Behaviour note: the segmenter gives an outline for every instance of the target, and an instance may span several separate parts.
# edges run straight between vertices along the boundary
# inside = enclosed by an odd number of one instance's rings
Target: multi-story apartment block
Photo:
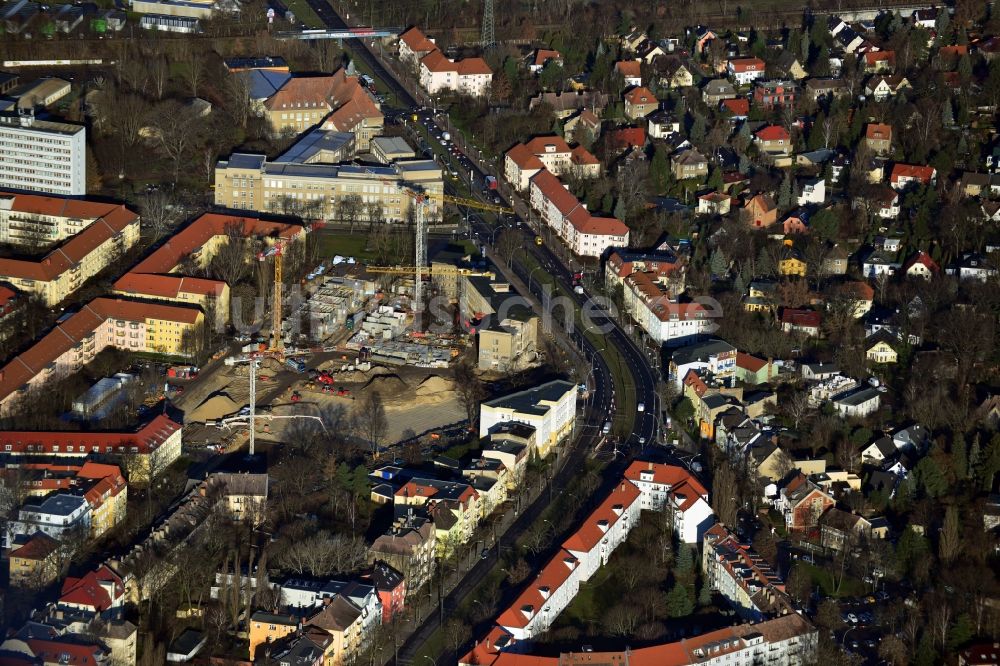
[[[544,168],[530,179],[530,206],[539,213],[541,220],[555,232],[577,256],[601,257],[610,247],[628,246],[629,228],[617,218],[595,216],[588,211],[585,204],[579,201],[561,182],[556,176]]]
[[[683,292],[685,287],[685,262],[671,250],[636,252],[625,249],[616,249],[611,251],[605,263],[605,284],[607,288],[624,287],[625,278],[637,272],[643,272],[655,277],[657,282],[664,284],[669,292],[676,295]]]
[[[227,161],[220,161],[215,168],[215,204],[228,208],[266,212],[298,212],[310,218],[337,219],[339,203],[347,195],[358,194],[365,204],[378,203],[382,205],[385,220],[401,221],[406,219],[412,200],[404,189],[415,188],[430,195],[425,213],[429,221],[440,217],[440,205],[432,196],[443,192],[442,170],[431,160],[398,162],[390,166],[370,166],[284,163],[269,162],[264,155],[234,153]]]
[[[313,127],[320,125],[325,129],[355,134],[357,150],[367,150],[371,138],[380,134],[384,124],[384,117],[377,102],[356,76],[347,76],[345,69],[328,76],[291,77],[272,95],[263,102],[264,113],[274,133],[289,131],[300,134]]]
[[[91,507],[82,496],[60,492],[51,494],[44,498],[31,498],[19,509],[17,520],[8,522],[2,534],[3,548],[9,548],[17,535],[30,535],[41,532],[55,539],[60,540],[76,532],[89,536],[91,517]]]
[[[0,114],[0,188],[44,192],[60,195],[80,196],[86,194],[86,131],[84,126],[46,120],[39,120],[29,113],[16,115]]]
[[[521,191],[527,190],[530,184],[530,179],[540,171],[546,169],[556,176],[571,174],[581,178],[597,178],[601,172],[601,162],[582,146],[571,147],[560,136],[537,137],[526,143],[518,143],[506,153],[504,162],[505,178],[512,186]]]
[[[116,262],[137,243],[140,236],[140,217],[124,206],[33,195],[7,194],[0,195],[0,239],[5,231],[9,242],[24,246],[44,247],[64,238],[69,238],[40,258],[24,257],[0,258],[0,279],[25,292],[36,295],[50,307],[64,300],[87,281]],[[41,241],[45,241],[34,246],[34,240]]]
[[[456,547],[469,541],[482,516],[479,493],[469,484],[431,479],[413,478],[394,492],[393,501],[397,507],[423,507],[434,522],[436,533],[437,555],[442,556],[449,556]]]
[[[427,38],[418,28],[412,27],[400,35],[398,45],[400,61],[416,68],[419,64],[420,60],[433,51],[437,50],[437,47],[432,39]]]
[[[383,561],[402,573],[407,581],[407,594],[414,594],[430,579],[434,571],[436,548],[436,531],[433,522],[425,516],[422,516],[409,509],[406,515],[397,517],[387,532],[376,539],[370,547],[368,558],[370,562]]]
[[[9,556],[9,585],[13,588],[42,588],[55,581],[60,576],[59,557],[60,543],[44,533],[36,533],[22,544],[13,546]]]
[[[23,460],[28,465],[34,457],[83,459],[90,455],[116,456],[122,459],[124,470],[131,483],[145,482],[151,470],[155,477],[180,457],[182,446],[182,426],[164,415],[159,415],[135,432],[56,431],[47,432],[35,431],[0,431],[0,452],[17,460]],[[116,493],[114,503],[109,512],[109,522],[118,522],[124,516],[125,507],[117,502],[124,502]],[[114,487],[120,486],[119,480],[113,478]],[[125,492],[123,487],[119,493],[124,496]],[[106,501],[101,491],[101,499]]]
[[[462,279],[460,306],[462,320],[477,330],[478,352],[478,365],[480,369],[502,371],[517,370],[531,364],[537,355],[538,335],[538,318],[524,299],[506,282],[499,282],[487,276],[465,275]]]
[[[475,97],[485,96],[492,81],[493,72],[484,59],[476,57],[453,60],[449,59],[439,50],[435,49],[422,58],[419,65],[420,84],[428,93],[432,95],[448,90]]]
[[[760,621],[770,616],[795,612],[791,602],[784,590],[784,583],[767,561],[722,524],[716,524],[704,533],[703,544],[702,567],[706,582],[715,591],[724,596],[742,618],[749,621]]]
[[[640,503],[643,510],[663,511],[671,505],[675,532],[679,541],[686,544],[696,544],[700,542],[705,532],[714,522],[713,512],[709,503],[708,492],[700,482],[684,468],[668,465],[636,461],[625,471],[624,478],[635,484],[641,493]]]
[[[535,444],[538,455],[542,457],[547,456],[552,447],[572,432],[575,424],[577,388],[575,384],[562,380],[555,380],[537,386],[483,402],[480,406],[479,437],[487,437],[493,428],[499,424],[512,421],[526,424],[535,428]]]
[[[714,327],[713,311],[698,302],[682,303],[676,300],[676,295],[670,293],[667,288],[655,279],[656,275],[643,272],[635,272],[626,277],[623,284],[624,309],[648,335],[658,343],[680,344],[686,341],[692,341],[712,331]]]
[[[38,463],[26,462],[17,464],[25,478],[21,482],[28,496],[43,498],[52,493],[65,492],[83,496],[90,506],[92,515],[90,526],[92,539],[98,537],[125,518],[127,507],[127,486],[119,466],[88,461],[82,464],[57,464],[46,462]]]

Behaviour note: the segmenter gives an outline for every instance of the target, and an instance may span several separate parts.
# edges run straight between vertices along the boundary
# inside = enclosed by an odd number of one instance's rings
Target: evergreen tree
[[[675,618],[685,617],[691,614],[694,610],[693,596],[689,586],[677,582],[667,595],[666,600],[667,611],[669,616]]]
[[[977,432],[973,437],[969,450],[967,460],[968,477],[974,480],[978,477],[980,470],[981,457],[980,438]]]
[[[704,581],[701,587],[698,600],[698,605],[701,607],[707,607],[711,605],[712,601],[712,593],[711,588],[707,581]]]
[[[751,163],[746,155],[741,154],[740,156],[738,169],[740,173],[745,175],[749,175],[751,168]]]
[[[657,194],[663,194],[669,185],[670,173],[670,169],[669,160],[666,147],[662,145],[657,145],[652,159],[650,163],[650,171]]]
[[[945,99],[942,104],[942,123],[944,127],[949,128],[954,126],[954,116],[951,102],[949,99]]]
[[[613,195],[609,192],[602,197],[601,202],[600,210],[606,212],[610,212],[614,204]]]
[[[706,186],[713,191],[721,191],[723,184],[723,176],[721,168],[713,167],[710,172]]]
[[[967,480],[969,475],[968,454],[967,445],[963,439],[957,438],[954,443],[952,449],[952,466],[954,474],[958,480]]]
[[[809,150],[817,150],[826,147],[823,132],[823,126],[826,119],[826,114],[821,110],[817,115],[814,123],[812,123],[809,133],[807,145]]]
[[[693,143],[698,144],[704,141],[706,133],[706,122],[702,115],[696,113],[694,116],[691,127],[691,139]]]
[[[728,272],[728,261],[722,250],[717,248],[713,252],[710,259],[710,268],[712,276],[723,278]]]
[[[957,69],[960,77],[960,81],[965,85],[969,82],[972,76],[972,67],[971,60],[968,54],[963,54],[958,62]]]
[[[792,206],[793,187],[790,175],[786,174],[785,178],[782,182],[779,188],[778,199],[777,204],[780,209],[787,210]]]
[[[938,13],[935,22],[936,37],[938,42],[942,43],[947,41],[947,36],[950,26],[950,14],[946,8],[942,8]]]
[[[747,287],[745,280],[743,276],[743,271],[738,272],[734,281],[734,291],[738,294],[745,294]]]
[[[804,67],[808,65],[810,58],[811,44],[809,34],[808,32],[804,32],[801,37],[799,53],[800,53],[800,62]]]
[[[684,544],[681,544],[678,549],[676,565],[676,572],[678,577],[685,577],[690,576],[693,572],[693,560],[691,548]]]

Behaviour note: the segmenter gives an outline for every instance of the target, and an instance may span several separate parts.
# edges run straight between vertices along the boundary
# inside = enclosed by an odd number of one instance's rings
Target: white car
[[[645,411],[645,407],[644,403],[638,403],[637,407],[637,411],[639,412],[643,412]]]

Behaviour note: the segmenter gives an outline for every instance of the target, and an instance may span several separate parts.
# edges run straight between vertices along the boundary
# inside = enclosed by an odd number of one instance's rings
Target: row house
[[[439,556],[447,556],[457,546],[468,542],[482,517],[479,493],[469,484],[422,478],[412,478],[393,493],[393,502],[397,508],[405,511],[407,507],[423,507],[434,521],[436,532],[437,551]]]
[[[429,518],[419,514],[411,509],[406,514],[396,517],[386,533],[377,537],[369,548],[368,559],[370,563],[383,562],[400,572],[406,580],[407,594],[414,594],[426,583],[430,580],[435,568],[435,555],[437,550],[435,525]]]
[[[578,178],[595,178],[600,176],[601,170],[600,161],[582,146],[571,147],[561,136],[549,136],[537,137],[526,143],[518,143],[505,154],[504,174],[507,181],[518,191],[526,191],[530,184],[530,179],[545,168],[556,176],[572,175]]]
[[[532,208],[538,212],[543,222],[553,230],[569,247],[578,256],[601,257],[609,248],[628,246],[629,228],[617,218],[595,216],[587,211],[586,206],[572,195],[556,176],[547,170],[542,170],[530,179],[530,201]]]

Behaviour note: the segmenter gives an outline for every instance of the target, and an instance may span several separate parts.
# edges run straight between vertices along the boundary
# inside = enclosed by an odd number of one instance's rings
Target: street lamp
[[[433,658],[427,655],[423,655],[423,658],[430,660],[434,666],[436,666],[436,660]]]
[[[533,273],[538,270],[544,267],[539,265],[532,269],[529,273],[528,285],[529,289],[529,293],[533,293],[532,286],[532,281]]]

